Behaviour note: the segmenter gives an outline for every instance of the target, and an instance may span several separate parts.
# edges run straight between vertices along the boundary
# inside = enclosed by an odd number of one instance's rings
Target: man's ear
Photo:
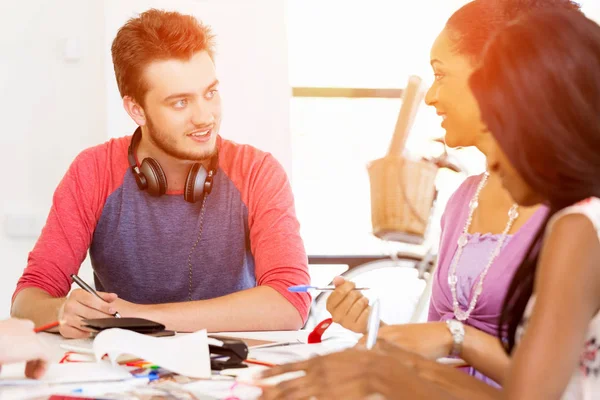
[[[123,105],[126,112],[127,112],[137,125],[142,126],[146,125],[146,118],[144,110],[141,105],[140,105],[130,96],[124,96],[123,99]]]

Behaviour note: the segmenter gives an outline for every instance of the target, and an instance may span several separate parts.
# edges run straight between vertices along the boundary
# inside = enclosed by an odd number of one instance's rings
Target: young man
[[[123,137],[86,150],[76,158],[57,189],[46,225],[33,251],[13,297],[12,314],[41,324],[61,319],[60,333],[67,337],[83,337],[89,335],[81,319],[110,317],[117,312],[124,317],[142,317],[163,323],[171,330],[190,331],[205,328],[211,331],[299,329],[307,316],[310,302],[309,295],[288,292],[288,286],[308,283],[307,258],[299,232],[290,185],[281,166],[273,157],[250,146],[233,143],[220,137],[221,103],[213,58],[213,37],[209,29],[190,16],[150,9],[120,28],[112,46],[115,74],[125,109],[139,127],[132,137]],[[80,289],[70,292],[72,274],[76,274],[89,249],[96,285],[102,300]]]

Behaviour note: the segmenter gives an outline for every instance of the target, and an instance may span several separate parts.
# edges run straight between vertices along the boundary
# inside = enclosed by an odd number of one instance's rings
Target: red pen
[[[60,321],[56,321],[54,322],[34,328],[34,332],[36,333],[43,332],[48,330],[59,326],[60,325]]]

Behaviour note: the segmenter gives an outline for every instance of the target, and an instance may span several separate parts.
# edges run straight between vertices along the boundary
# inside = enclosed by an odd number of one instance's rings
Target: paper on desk
[[[236,373],[236,382],[243,384],[261,388],[278,385],[280,383],[289,380],[300,378],[306,375],[305,371],[295,371],[289,372],[263,379],[258,379],[257,376],[259,372],[268,369],[264,367],[251,367],[253,368],[243,369]]]
[[[297,344],[279,347],[251,349],[248,357],[251,358],[276,364],[286,364],[286,363],[302,361],[310,358],[344,350],[355,345],[355,341],[343,339],[332,338],[331,340],[326,340],[320,343],[314,344]]]
[[[206,396],[210,396],[215,399],[229,399],[250,400],[254,400],[258,399],[262,392],[261,388],[230,380],[201,380],[185,385],[185,389],[193,393],[201,400]]]
[[[172,337],[153,337],[122,329],[113,328],[99,332],[94,341],[93,347],[95,356],[99,361],[106,353],[114,364],[120,355],[133,355],[175,373],[194,378],[211,378],[210,357],[208,347],[209,341],[205,329],[191,334]]]
[[[24,374],[25,364],[21,363],[3,366],[0,372],[0,386],[6,386],[30,384],[57,384],[110,381],[117,381],[132,378],[132,376],[125,368],[118,366],[114,366],[107,362],[103,361],[98,363],[79,363],[49,364],[47,371],[40,380],[27,379]]]

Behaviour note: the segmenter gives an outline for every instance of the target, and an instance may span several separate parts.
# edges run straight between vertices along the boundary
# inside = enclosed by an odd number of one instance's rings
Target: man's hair
[[[148,86],[142,75],[146,66],[155,61],[174,59],[185,61],[190,59],[196,52],[205,51],[213,58],[214,54],[214,37],[209,26],[204,25],[194,17],[176,12],[170,12],[153,9],[144,12],[137,17],[129,19],[119,30],[112,44],[111,50],[117,84],[122,97],[129,96],[142,105]]]

